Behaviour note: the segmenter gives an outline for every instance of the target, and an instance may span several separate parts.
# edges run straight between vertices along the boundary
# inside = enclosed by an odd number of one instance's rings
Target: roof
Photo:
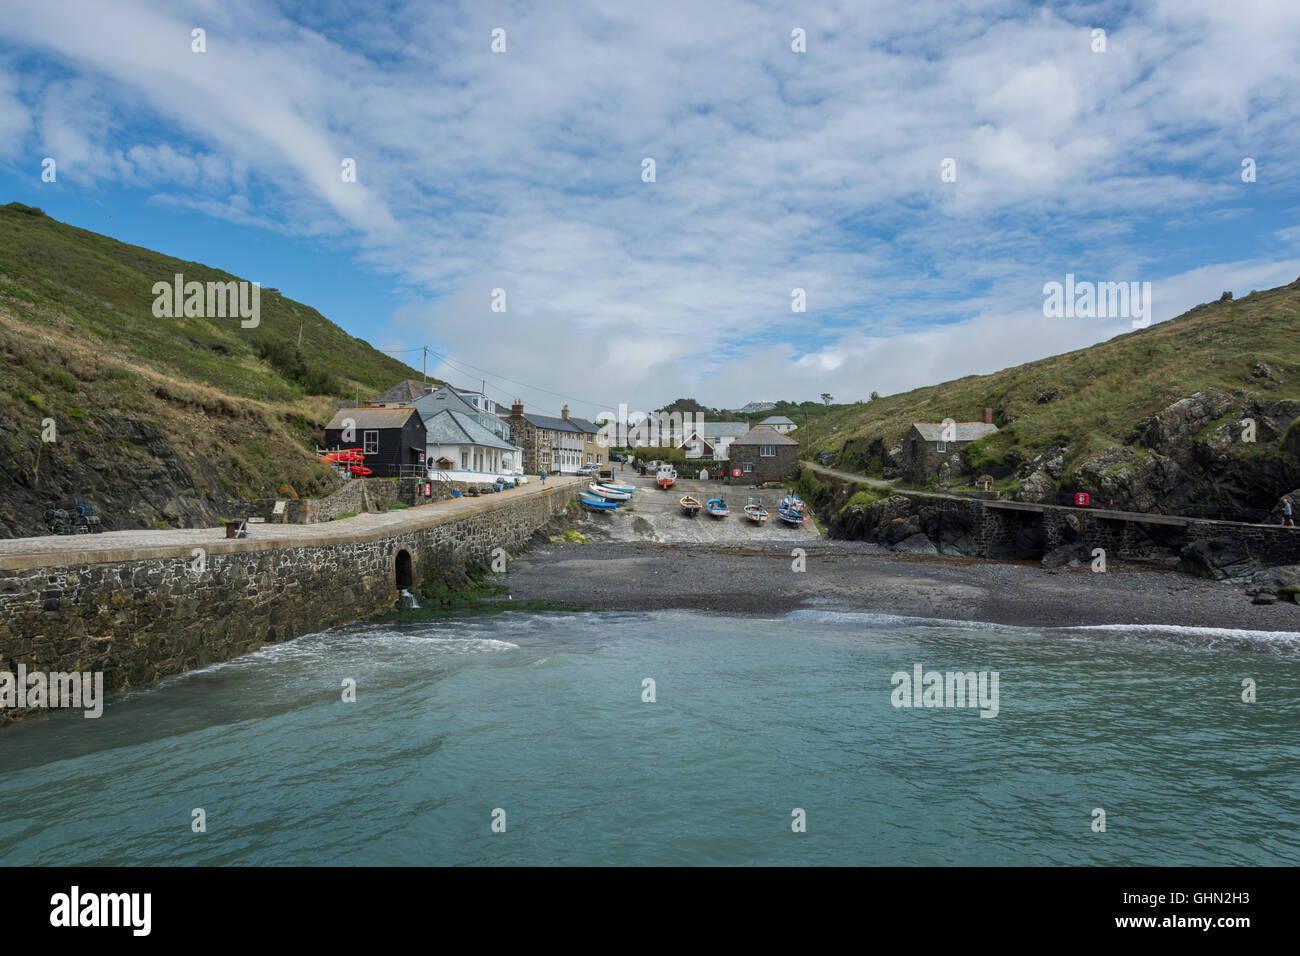
[[[577,433],[583,433],[584,429],[578,426],[573,418],[567,419],[524,412],[522,416],[524,420],[539,428],[550,430]]]
[[[751,427],[745,422],[703,422],[690,430],[702,438],[707,439],[722,438],[726,437],[737,438],[748,432]]]
[[[955,424],[955,433],[946,440],[963,442],[976,440],[989,434],[995,433],[999,430],[996,425],[982,422],[964,422]],[[933,442],[945,440],[943,432],[945,426],[941,423],[913,423],[912,427],[919,432],[924,441]]]
[[[769,425],[758,425],[734,441],[732,445],[776,445],[799,446],[797,442],[778,432]]]
[[[402,381],[375,397],[372,401],[376,403],[387,402],[400,402],[409,403],[439,387],[434,383],[425,383],[409,379]]]
[[[475,415],[484,413],[464,398],[453,387],[443,387],[420,397],[412,403],[412,407],[416,408],[426,420],[432,418],[441,411],[448,409],[466,414]]]
[[[357,408],[343,408],[338,410],[326,426],[327,430],[347,428],[346,423],[349,419],[354,428],[384,429],[389,428],[402,428],[412,415],[418,416],[413,406],[394,408],[371,407]]]
[[[429,444],[471,444],[509,451],[518,451],[517,447],[510,444],[480,424],[474,416],[449,409],[444,409],[426,420],[427,440]]]
[[[796,424],[789,418],[784,416],[771,416],[765,419],[759,424],[766,425],[792,425]]]
[[[598,434],[601,428],[587,419],[574,417],[571,416],[568,421],[578,426],[581,431],[588,434]]]

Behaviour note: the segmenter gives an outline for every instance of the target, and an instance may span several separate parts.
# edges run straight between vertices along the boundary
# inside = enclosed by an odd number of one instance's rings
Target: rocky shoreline
[[[1300,633],[1300,604],[1255,605],[1239,584],[1198,579],[1162,568],[1121,563],[1100,574],[1085,567],[1044,568],[1037,562],[1009,562],[939,555],[901,555],[862,541],[801,542],[805,571],[795,571],[791,547],[780,544],[729,547],[627,542],[547,543],[515,559],[504,581],[512,599],[573,603],[599,610],[689,609],[730,614],[779,614],[802,608],[821,608],[925,618],[1029,626],[1159,625]]]

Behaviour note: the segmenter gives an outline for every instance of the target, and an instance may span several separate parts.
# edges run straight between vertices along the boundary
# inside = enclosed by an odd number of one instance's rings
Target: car
[[[598,476],[600,470],[597,466],[591,465],[587,465],[578,468],[577,473],[580,476]]]
[[[611,454],[609,457],[611,462],[616,463],[622,463],[627,461],[626,456],[619,454]]]

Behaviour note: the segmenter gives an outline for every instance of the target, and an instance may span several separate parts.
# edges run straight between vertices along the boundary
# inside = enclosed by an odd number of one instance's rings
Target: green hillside
[[[153,285],[180,273],[186,281],[229,282],[240,278],[203,264],[184,261],[58,222],[31,208],[13,203],[0,208],[0,433],[7,489],[0,497],[0,535],[32,534],[47,499],[75,494],[97,505],[109,527],[197,523],[215,518],[225,498],[273,496],[286,487],[299,494],[320,493],[338,479],[311,454],[337,402],[365,398],[419,373],[345,332],[314,309],[263,288],[257,328],[242,328],[239,318],[156,318]],[[42,422],[52,417],[57,425],[57,442],[41,442]]]
[[[950,484],[963,487],[983,473],[996,478],[1000,489],[1014,492],[1033,479],[1034,493],[1044,493],[1046,480],[1059,489],[1089,489],[1145,511],[1152,504],[1142,496],[1162,496],[1255,514],[1272,506],[1274,496],[1300,485],[1300,428],[1294,426],[1300,403],[1300,282],[1200,306],[1171,321],[1128,333],[1094,346],[984,375],[967,377],[855,405],[839,406],[810,424],[805,436],[814,451],[829,450],[840,469],[890,477],[893,452],[913,422],[974,421],[989,407],[1001,431],[967,447]],[[1256,443],[1240,441],[1241,419],[1251,417],[1259,423]],[[1177,408],[1170,407],[1197,394],[1202,397]]]

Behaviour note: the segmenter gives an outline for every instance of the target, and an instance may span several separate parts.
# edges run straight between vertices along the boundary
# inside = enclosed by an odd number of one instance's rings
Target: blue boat
[[[778,517],[782,522],[792,525],[801,525],[806,521],[805,504],[799,497],[788,495],[782,499],[778,511]]]
[[[618,509],[618,503],[613,501],[609,501],[583,493],[579,493],[579,500],[582,505],[590,510],[597,511],[606,511]]]
[[[730,514],[730,510],[723,498],[719,497],[706,501],[705,508],[709,515],[715,518],[724,518]]]

